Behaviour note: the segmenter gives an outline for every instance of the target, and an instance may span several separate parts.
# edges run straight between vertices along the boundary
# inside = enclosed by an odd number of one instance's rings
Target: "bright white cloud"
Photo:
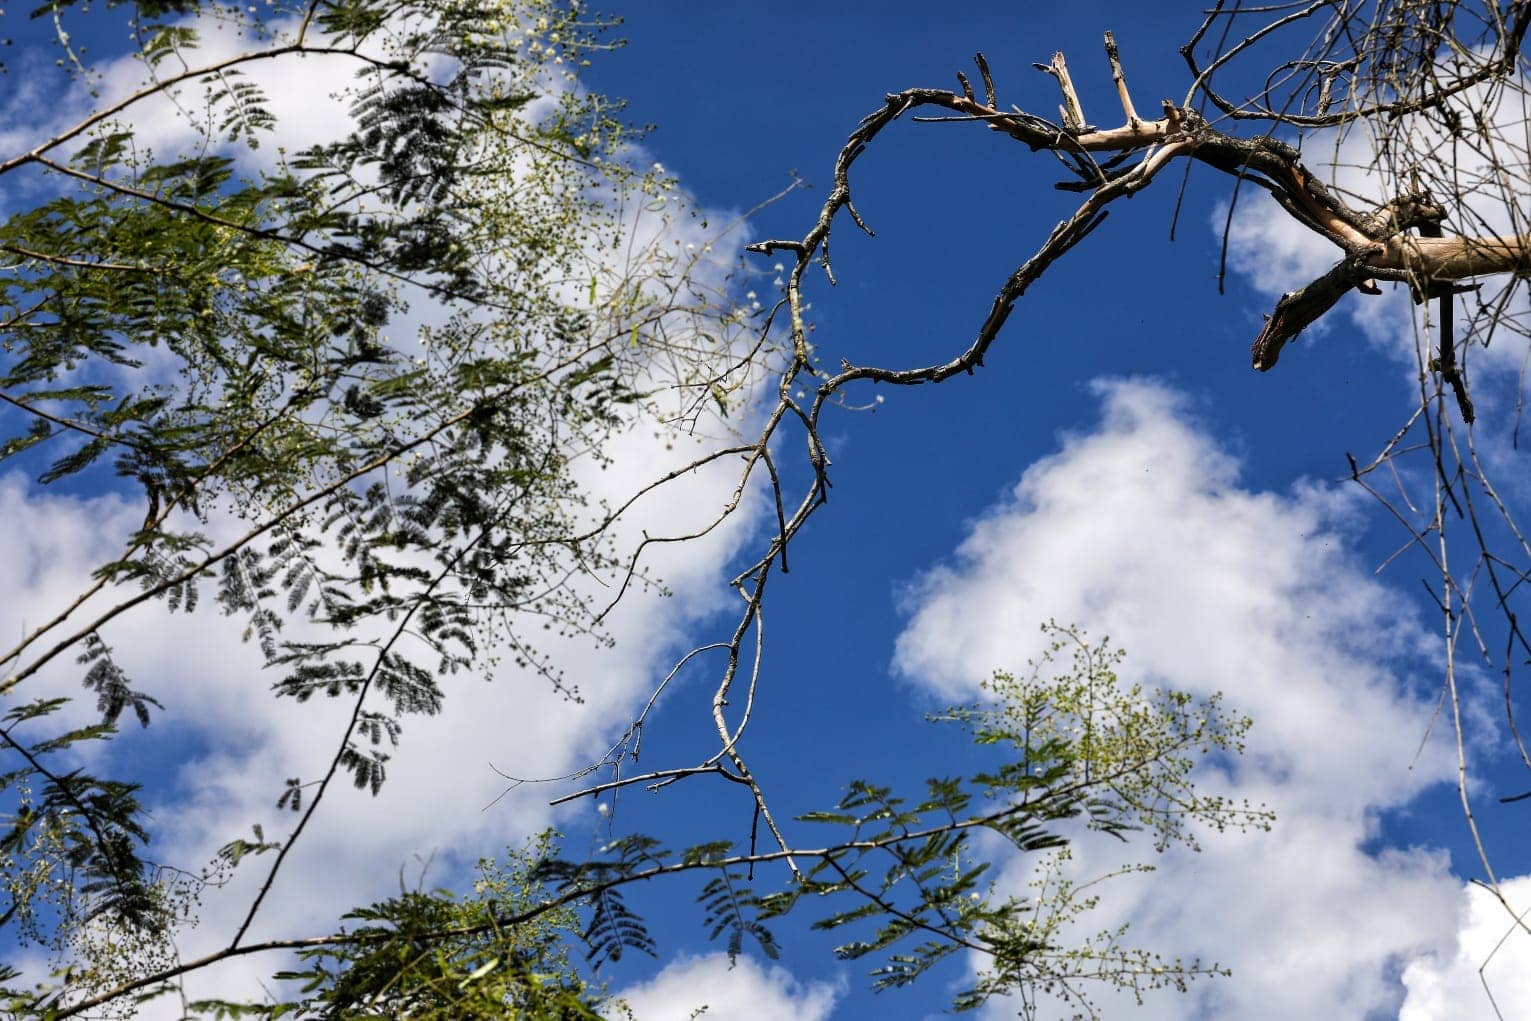
[[[84,500],[34,490],[22,476],[13,472],[0,476],[0,538],[0,562],[6,565],[9,584],[0,589],[0,619],[8,630],[0,636],[7,647],[44,623],[78,593],[81,579],[120,549],[120,541],[138,527],[142,519],[142,509],[136,521],[128,501],[112,493]]]
[[[701,1017],[709,1021],[825,1021],[845,987],[817,981],[800,982],[780,966],[763,966],[745,955],[731,965],[726,954],[716,953],[697,957],[681,957],[664,968],[655,978],[617,993],[637,1021],[688,1021],[700,1007],[707,1008]],[[610,1016],[618,1019],[624,1015],[614,1012]]]
[[[347,907],[419,880],[418,862],[436,857],[427,884],[442,884],[454,867],[491,854],[554,821],[546,799],[566,789],[525,785],[486,809],[508,786],[494,768],[522,778],[560,775],[594,761],[665,669],[685,625],[716,606],[724,591],[719,566],[751,527],[748,510],[706,541],[661,547],[647,562],[675,595],[632,591],[606,621],[614,649],[580,638],[546,638],[538,646],[579,689],[583,702],[571,702],[530,671],[502,668],[492,684],[472,673],[444,679],[447,701],[441,717],[405,719],[403,741],[389,765],[389,780],[376,799],[340,780],[287,864],[254,935],[322,931]],[[283,777],[317,778],[332,755],[348,705],[297,705],[273,698],[253,650],[239,663],[238,624],[203,617],[138,621],[132,657],[136,676],[156,678],[155,692],[174,713],[183,737],[212,743],[212,751],[180,766],[181,791],[162,805],[165,845],[205,858],[222,843],[262,821],[268,834],[285,834],[295,820],[272,809]],[[639,507],[624,530],[628,536],[697,527],[722,507],[736,481],[729,465],[664,488]],[[650,433],[634,430],[610,445],[613,467],[583,479],[595,495],[617,501],[693,452],[689,444],[666,454]],[[202,926],[186,943],[226,939],[267,865],[258,859],[244,866],[234,884],[207,899]],[[564,818],[574,841],[597,827],[595,814]],[[195,979],[205,991],[229,988],[230,972],[220,970]],[[235,963],[254,980],[270,961]],[[588,581],[580,583],[601,595],[607,591]]]
[[[1471,885],[1462,886],[1456,921],[1460,928],[1460,939],[1454,954],[1417,958],[1406,967],[1401,978],[1408,991],[1398,1021],[1483,1021],[1531,1017],[1531,968],[1526,967],[1531,955],[1531,937],[1490,892]],[[1531,912],[1531,877],[1523,877],[1503,883],[1501,889],[1511,907],[1520,912]]]
[[[1172,992],[1152,997],[1146,1009],[1104,997],[1105,1016],[1278,1018],[1346,1016],[1396,1009],[1404,994],[1397,973],[1409,959],[1450,959],[1455,952],[1459,891],[1444,855],[1426,848],[1371,849],[1379,813],[1406,806],[1420,791],[1450,775],[1444,748],[1430,747],[1414,762],[1431,708],[1406,669],[1432,648],[1401,597],[1379,584],[1346,548],[1350,500],[1310,485],[1286,493],[1256,492],[1239,485],[1238,463],[1198,429],[1181,396],[1152,381],[1114,381],[1095,387],[1105,406],[1098,430],[1065,438],[1061,452],[1028,468],[1010,499],[978,521],[950,564],[930,572],[910,592],[911,621],[897,644],[897,667],[947,698],[972,696],[977,681],[998,668],[1017,668],[1041,651],[1037,623],[1050,617],[1110,636],[1127,651],[1128,676],[1202,695],[1218,691],[1255,721],[1245,757],[1205,782],[1268,804],[1279,816],[1274,832],[1210,836],[1201,855],[1176,850],[1157,858],[1155,874],[1112,882],[1099,912],[1084,923],[1091,932],[1130,919],[1135,944],[1227,965],[1236,977],[1196,984],[1188,1002]],[[1104,874],[1128,859],[1116,842],[1085,840],[1075,850],[1081,875]],[[1008,881],[1024,883],[1027,869],[1014,864]]]
[[[1480,890],[1463,887],[1434,925],[1434,947],[1419,956],[1405,955],[1402,983],[1408,991],[1399,1016],[1410,1021],[1531,1016],[1531,997],[1525,976],[1531,973],[1531,945],[1522,933],[1494,949],[1514,924],[1505,907]],[[1264,194],[1242,201],[1229,233],[1232,269],[1273,303],[1279,294],[1315,278],[1339,257],[1334,247],[1296,222]],[[1479,414],[1474,449],[1501,492],[1517,506],[1528,493],[1519,468],[1512,429],[1519,416],[1511,406],[1523,385],[1524,341],[1501,329],[1491,347],[1472,346],[1465,352]],[[1450,152],[1456,178],[1473,191],[1463,208],[1448,208],[1447,227],[1466,234],[1513,233],[1524,230],[1519,198],[1494,171],[1483,150],[1432,135],[1430,126],[1415,124],[1417,151]],[[1412,305],[1405,290],[1384,284],[1385,296],[1352,295],[1329,317],[1330,326],[1346,317],[1373,346],[1399,361],[1412,400],[1422,347],[1434,340],[1424,328],[1425,308]],[[1403,189],[1371,169],[1371,142],[1358,130],[1336,147],[1332,133],[1318,133],[1305,139],[1304,150],[1322,165],[1333,163],[1333,182],[1345,193],[1375,203]],[[1523,147],[1525,96],[1511,88],[1491,103],[1481,91],[1469,90],[1460,102],[1490,110],[1488,120],[1500,146]],[[1531,905],[1531,881],[1520,879],[1504,884],[1505,897],[1520,910]],[[1502,310],[1506,319],[1523,316],[1527,298],[1521,288]],[[1507,278],[1486,281],[1483,299],[1493,306]],[[1314,334],[1316,343],[1349,343],[1347,336],[1329,334],[1321,324]],[[1496,725],[1480,710],[1474,730],[1492,733]],[[1468,296],[1458,304],[1459,321],[1476,299]],[[1217,229],[1222,230],[1225,208],[1215,215]],[[1406,462],[1401,467],[1405,479],[1415,478]],[[1484,734],[1468,735],[1481,745]]]

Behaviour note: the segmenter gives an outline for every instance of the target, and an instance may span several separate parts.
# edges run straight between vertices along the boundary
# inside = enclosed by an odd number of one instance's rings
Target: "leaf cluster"
[[[872,974],[874,989],[894,989],[911,983],[954,954],[971,950],[990,963],[974,984],[957,993],[957,1009],[974,1009],[994,996],[1015,994],[1032,1004],[1038,992],[1054,995],[1093,1017],[1087,986],[1102,983],[1136,992],[1219,972],[1215,965],[1171,959],[1124,943],[1125,928],[1080,939],[1076,925],[1096,905],[1095,880],[1081,884],[1067,874],[1068,846],[1082,828],[1126,841],[1135,831],[1148,831],[1158,851],[1176,842],[1197,850],[1200,830],[1270,826],[1268,810],[1199,790],[1195,779],[1217,754],[1238,754],[1250,720],[1228,714],[1217,695],[1202,700],[1181,692],[1146,692],[1140,685],[1123,683],[1115,672],[1123,656],[1104,639],[1093,644],[1078,630],[1049,624],[1050,645],[1023,678],[1001,672],[985,685],[992,702],[947,710],[932,719],[961,725],[977,746],[996,751],[997,765],[966,778],[930,779],[923,798],[911,804],[887,787],[857,781],[834,810],[808,814],[803,820],[850,831],[836,851],[822,855],[795,886],[766,900],[767,918],[828,897],[851,902],[814,923],[825,931],[872,930],[836,947],[842,959],[883,958]],[[998,837],[1014,860],[1033,869],[1030,895],[1008,893],[1014,883],[990,873],[997,849]],[[1065,649],[1072,652],[1072,667],[1058,671],[1053,662]]]
[[[178,140],[147,146],[132,103],[0,164],[40,199],[0,218],[0,462],[45,484],[111,490],[143,507],[143,522],[95,572],[92,589],[116,601],[79,632],[59,618],[0,653],[7,711],[6,845],[19,855],[0,922],[77,928],[104,910],[128,927],[151,925],[155,899],[137,784],[83,772],[66,749],[79,740],[110,740],[123,713],[148,726],[159,693],[111,656],[112,621],[152,598],[174,612],[220,611],[241,621],[278,698],[351,700],[353,722],[337,742],[333,769],[321,778],[288,778],[275,794],[281,807],[310,814],[335,774],[376,794],[409,716],[441,712],[448,676],[515,666],[578,698],[541,649],[542,634],[603,639],[595,608],[570,580],[616,569],[607,509],[589,507],[571,465],[602,456],[605,440],[664,396],[697,405],[748,368],[729,350],[735,319],[692,273],[712,268],[657,248],[602,265],[636,201],[669,218],[667,184],[630,168],[620,104],[565,84],[567,71],[606,45],[606,25],[544,0],[344,0],[253,14],[240,4],[178,0],[134,6],[130,35],[156,86],[185,114]],[[299,51],[355,72],[333,138],[298,152],[269,144],[278,125],[256,69],[268,57]],[[66,651],[77,657],[100,723],[50,736],[41,722],[69,701],[55,694],[20,703],[24,685]],[[84,88],[97,80],[61,27],[80,17],[104,24],[123,13],[56,0],[36,12],[54,20]],[[206,57],[200,32],[211,20],[235,25],[257,48],[231,61]],[[42,910],[42,891],[61,883],[66,911]]]
[[[989,962],[953,1000],[957,1010],[975,1009],[996,996],[1016,996],[1031,1011],[1047,996],[1093,1018],[1091,987],[1109,986],[1135,994],[1227,973],[1217,965],[1165,955],[1129,944],[1126,926],[1091,934],[1080,927],[1099,900],[1099,885],[1115,876],[1151,870],[1148,864],[1132,864],[1110,875],[1080,881],[1069,868],[1071,843],[1083,832],[1098,832],[1123,841],[1146,830],[1158,851],[1176,843],[1196,850],[1202,831],[1269,826],[1273,816],[1266,809],[1200,790],[1197,783],[1220,755],[1238,755],[1250,721],[1227,712],[1218,696],[1200,699],[1181,692],[1151,692],[1117,677],[1122,653],[1071,628],[1048,624],[1049,647],[1024,678],[1000,672],[987,685],[989,702],[947,710],[932,719],[958,724],[979,748],[993,753],[995,765],[964,778],[930,778],[922,797],[912,802],[886,786],[857,780],[833,809],[806,813],[799,820],[835,834],[825,845],[765,853],[734,854],[728,842],[699,845],[676,856],[649,837],[634,835],[612,841],[587,862],[550,859],[538,871],[560,895],[588,913],[583,933],[591,963],[597,968],[631,950],[656,953],[653,937],[620,893],[629,884],[689,870],[709,873],[699,895],[705,930],[735,958],[749,942],[773,959],[781,949],[769,923],[795,911],[820,912],[812,927],[848,937],[834,951],[844,960],[881,959],[870,973],[874,990],[907,986],[963,951]],[[757,892],[756,867],[791,859],[800,866],[780,891]],[[1031,875],[1024,894],[1013,891],[1023,883],[993,870],[1001,859]],[[1073,654],[1068,668],[1054,666],[1064,651]]]
[[[301,951],[295,964],[274,976],[293,994],[261,1005],[214,999],[190,1003],[191,1016],[210,1018],[277,1018],[387,1019],[407,1017],[439,1021],[498,1021],[509,1016],[595,1021],[602,995],[571,968],[561,941],[575,924],[568,910],[553,910],[515,926],[501,925],[501,917],[522,913],[546,900],[548,892],[533,875],[539,858],[550,848],[555,835],[545,832],[521,848],[510,848],[503,860],[481,860],[470,892],[459,895],[446,890],[404,889],[397,895],[354,910],[345,917],[345,940]]]

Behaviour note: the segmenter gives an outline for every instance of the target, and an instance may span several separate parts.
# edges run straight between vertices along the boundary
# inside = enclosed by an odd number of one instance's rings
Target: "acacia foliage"
[[[138,145],[131,103],[0,162],[0,175],[36,174],[47,199],[5,221],[4,394],[14,416],[3,454],[49,483],[114,475],[144,499],[145,523],[96,577],[101,597],[51,619],[4,656],[4,697],[15,700],[6,851],[12,917],[76,968],[59,983],[13,993],[17,1011],[71,1016],[174,990],[179,975],[243,953],[300,951],[299,995],[273,1004],[201,1003],[203,1013],[344,1016],[383,1012],[471,1016],[467,1005],[586,1009],[595,996],[567,971],[538,922],[577,927],[595,966],[658,947],[624,889],[671,874],[702,871],[702,925],[734,955],[751,943],[774,953],[773,919],[827,904],[820,926],[847,933],[841,956],[885,958],[875,981],[902,986],[964,948],[996,963],[957,1003],[1099,979],[1132,988],[1185,981],[1206,969],[1122,948],[1118,931],[1076,944],[1074,920],[1092,901],[1046,865],[1034,898],[990,889],[973,833],[991,832],[1036,859],[1086,827],[1121,836],[1143,825],[1167,841],[1186,837],[1178,821],[1262,823],[1259,809],[1193,797],[1188,780],[1197,756],[1235,749],[1242,726],[1211,705],[1117,689],[1112,671],[1086,666],[1071,684],[995,682],[1004,710],[972,708],[949,714],[1003,754],[992,770],[961,780],[936,778],[916,801],[864,780],[832,810],[802,820],[835,830],[830,843],[803,849],[776,829],[722,709],[768,575],[827,490],[829,463],[817,434],[820,410],[850,382],[935,383],[981,362],[982,347],[931,370],[817,369],[798,284],[848,194],[843,165],[821,223],[805,242],[764,242],[799,256],[787,286],[793,349],[758,443],[728,449],[771,476],[779,529],[759,563],[739,576],[747,607],[713,709],[723,747],[704,767],[673,771],[747,785],[779,851],[714,842],[671,853],[658,839],[629,834],[581,861],[545,854],[515,874],[540,890],[530,901],[471,903],[417,891],[356,911],[346,931],[251,946],[242,941],[275,875],[335,778],[377,791],[408,717],[442,710],[441,677],[510,656],[563,684],[520,627],[529,614],[567,629],[594,629],[597,615],[564,580],[610,563],[604,510],[584,507],[569,470],[635,413],[682,421],[707,404],[730,410],[760,352],[732,342],[738,316],[704,288],[686,257],[634,241],[628,205],[670,203],[664,181],[621,168],[625,128],[601,98],[558,85],[559,68],[597,44],[566,9],[422,0],[385,4],[352,1],[281,10],[252,22],[240,8],[194,3],[140,8],[133,35],[154,77],[143,99],[192,83],[203,90],[182,151],[150,153]],[[206,592],[243,621],[290,699],[345,698],[352,714],[325,775],[272,784],[297,821],[286,840],[233,839],[207,871],[172,873],[147,858],[135,784],[74,770],[68,747],[154,718],[155,686],[117,666],[102,630],[149,599],[191,611]],[[300,51],[358,69],[344,132],[293,154],[260,141],[276,119],[246,65]],[[172,935],[194,916],[197,891],[256,858],[268,881],[223,950],[176,965]],[[60,733],[62,697],[37,693],[47,664],[77,655],[99,719]],[[770,449],[780,423],[805,427],[812,488],[792,511]],[[219,20],[259,35],[260,54],[196,62],[199,33]],[[753,869],[787,863],[786,889],[756,890]],[[63,59],[89,85],[92,73],[60,35]],[[244,523],[232,537],[210,527],[220,513]],[[901,109],[858,130],[869,137]],[[1079,238],[1064,231],[1054,256]]]
[[[1092,832],[1128,842],[1150,834],[1153,847],[1196,846],[1199,832],[1270,827],[1269,810],[1201,788],[1196,770],[1210,759],[1239,754],[1251,722],[1212,697],[1144,688],[1119,676],[1123,653],[1072,628],[1048,624],[1049,647],[1023,674],[996,673],[979,703],[949,708],[930,720],[959,727],[987,763],[969,776],[931,777],[917,798],[866,780],[851,781],[834,807],[801,815],[804,831],[824,835],[824,842],[765,852],[724,839],[673,851],[655,837],[628,832],[581,858],[567,857],[552,833],[510,853],[504,863],[482,862],[471,893],[413,890],[350,913],[346,931],[278,946],[300,951],[300,964],[279,974],[294,994],[263,1005],[211,999],[194,1005],[198,1016],[494,1018],[620,1016],[627,1006],[601,986],[602,969],[630,954],[663,952],[638,903],[646,884],[692,881],[701,928],[734,959],[752,949],[774,960],[782,949],[775,932],[787,915],[809,915],[809,925],[841,939],[834,952],[841,960],[875,962],[869,976],[878,991],[907,986],[953,955],[973,953],[980,967],[952,999],[956,1010],[972,1010],[997,997],[1012,997],[1029,1017],[1041,1006],[1065,1006],[1077,1017],[1098,1017],[1094,997],[1102,987],[1138,995],[1228,973],[1214,962],[1184,959],[1133,944],[1125,924],[1091,932],[1091,916],[1109,879],[1154,868],[1133,851],[1119,870],[1084,882],[1069,875],[1070,846]],[[149,997],[172,989],[173,968],[159,982],[151,974],[119,992]],[[997,844],[1007,849],[1007,875],[996,874]],[[581,945],[587,965],[581,969],[570,954]]]
[[[670,245],[665,226],[686,215],[663,172],[632,167],[634,134],[618,105],[576,86],[574,70],[611,43],[608,24],[542,0],[325,0],[255,6],[194,0],[89,8],[51,0],[32,14],[53,28],[66,112],[0,163],[7,194],[37,199],[0,220],[0,461],[46,485],[112,488],[142,502],[145,518],[84,592],[1,651],[0,927],[67,960],[104,927],[134,933],[143,958],[68,976],[71,996],[162,960],[170,934],[192,911],[197,889],[262,851],[276,871],[334,779],[377,792],[408,717],[442,710],[442,677],[512,659],[577,697],[532,639],[543,628],[597,633],[596,612],[569,579],[611,566],[608,509],[589,505],[571,470],[635,415],[674,427],[713,407],[727,411],[754,362],[733,349],[742,317],[722,297],[729,267]],[[287,841],[236,840],[205,870],[170,869],[147,853],[138,779],[83,769],[80,743],[110,741],[123,721],[152,725],[156,679],[128,677],[107,640],[112,624],[150,600],[189,613],[208,597],[244,622],[285,699],[345,699],[352,713],[323,776],[272,780],[272,797],[296,816]],[[288,148],[266,87],[285,72],[337,83],[334,130],[319,142]],[[84,32],[130,36],[132,52],[90,63],[78,41]],[[96,713],[85,725],[57,671],[73,658]],[[143,84],[126,98],[106,91],[135,62]]]

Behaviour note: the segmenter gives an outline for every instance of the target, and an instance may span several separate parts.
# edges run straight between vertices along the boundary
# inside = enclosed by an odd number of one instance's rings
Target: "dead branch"
[[[747,247],[758,254],[792,253],[795,261],[787,277],[792,360],[780,379],[778,405],[767,416],[727,515],[776,434],[793,421],[802,425],[813,479],[788,516],[779,474],[771,472],[778,528],[763,555],[733,581],[746,605],[727,647],[727,660],[710,705],[721,748],[704,762],[585,788],[576,797],[645,780],[662,785],[695,775],[718,775],[749,787],[780,848],[790,846],[770,818],[763,793],[745,765],[739,750],[761,674],[760,633],[764,594],[771,572],[785,568],[786,546],[828,496],[830,467],[817,433],[823,408],[856,381],[905,386],[933,384],[977,370],[1021,297],[1055,263],[1104,223],[1110,203],[1146,188],[1168,163],[1184,157],[1265,189],[1294,219],[1337,246],[1342,257],[1324,276],[1282,296],[1254,344],[1253,363],[1263,372],[1276,364],[1283,346],[1327,313],[1352,288],[1375,294],[1374,279],[1406,282],[1420,295],[1434,296],[1463,279],[1487,273],[1525,273],[1531,265],[1531,240],[1523,236],[1421,237],[1446,219],[1446,211],[1419,190],[1407,191],[1372,208],[1354,208],[1303,163],[1298,149],[1270,135],[1242,138],[1220,130],[1187,105],[1164,102],[1161,118],[1143,121],[1130,97],[1115,40],[1107,35],[1107,58],[1125,120],[1116,128],[1088,125],[1062,53],[1040,68],[1054,78],[1063,96],[1059,123],[1015,107],[1001,110],[992,71],[981,54],[975,58],[985,97],[980,101],[966,75],[958,73],[959,92],[918,87],[888,94],[847,139],[834,164],[833,187],[809,232],[800,240],[764,240]],[[802,275],[816,259],[834,283],[829,247],[833,225],[842,212],[863,232],[874,234],[852,202],[851,169],[880,133],[904,114],[922,108],[946,110],[951,116],[914,119],[983,123],[1035,150],[1058,154],[1079,179],[1066,185],[1087,195],[1074,213],[1058,223],[1033,254],[1005,279],[971,342],[952,358],[913,368],[844,365],[832,376],[815,366],[802,313]],[[748,694],[742,720],[729,720],[730,693],[741,673],[746,677]],[[805,410],[790,396],[804,378],[814,381],[813,403]],[[743,644],[753,639],[755,654],[747,667]]]

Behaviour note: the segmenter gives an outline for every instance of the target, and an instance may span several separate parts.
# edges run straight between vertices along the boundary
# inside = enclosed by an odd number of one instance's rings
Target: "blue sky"
[[[1386,562],[1408,535],[1345,477],[1349,452],[1366,461],[1408,417],[1418,396],[1407,298],[1350,299],[1265,375],[1250,370],[1248,346],[1277,295],[1320,273],[1334,258],[1265,204],[1244,197],[1230,239],[1231,271],[1220,296],[1216,279],[1229,180],[1194,168],[1171,243],[1178,165],[1052,269],[1020,303],[981,372],[934,387],[852,394],[880,405],[825,420],[835,489],[793,550],[792,574],[773,580],[762,692],[744,751],[782,816],[829,806],[855,777],[908,786],[973,765],[973,751],[923,720],[929,710],[969,699],[992,670],[1023,667],[1049,617],[1114,636],[1135,679],[1226,696],[1255,720],[1247,756],[1208,780],[1276,808],[1272,833],[1210,835],[1200,855],[1081,842],[1074,865],[1086,876],[1141,858],[1160,870],[1105,887],[1098,928],[1126,920],[1156,950],[1221,960],[1235,975],[1152,996],[1142,1008],[1103,997],[1105,1016],[1492,1018],[1476,971],[1481,965],[1505,1018],[1531,1012],[1531,940],[1523,932],[1493,951],[1511,920],[1464,885],[1482,875],[1453,786],[1453,732],[1445,719],[1429,727],[1443,669],[1438,617],[1419,583],[1434,570],[1417,552]],[[590,88],[629,99],[632,119],[658,125],[643,145],[711,219],[754,206],[799,174],[808,185],[762,211],[734,242],[800,237],[815,218],[844,136],[892,90],[952,84],[985,51],[1004,102],[1046,112],[1057,103],[1053,81],[1030,66],[1064,50],[1091,120],[1119,120],[1099,40],[1114,31],[1140,111],[1189,86],[1178,48],[1196,27],[1199,5],[1092,3],[958,10],[914,3],[745,5],[647,2],[624,11],[626,45],[584,73]],[[747,833],[750,806],[729,790],[628,791],[603,815],[586,801],[554,814],[534,787],[480,812],[502,784],[492,771],[553,774],[598,755],[677,654],[732,627],[723,578],[760,535],[759,505],[711,544],[668,553],[657,565],[676,598],[633,600],[614,617],[615,650],[557,647],[591,699],[582,708],[506,683],[456,694],[444,717],[413,726],[383,796],[340,799],[280,888],[269,927],[315,925],[433,855],[434,881],[448,882],[476,857],[552,821],[575,847],[627,829],[658,834],[672,844]],[[947,359],[966,345],[1001,282],[1074,207],[1050,158],[974,125],[903,123],[890,127],[852,172],[857,204],[878,237],[841,225],[833,239],[838,288],[811,273],[807,293],[823,359],[904,367]],[[128,747],[157,760],[160,841],[194,850],[261,804],[257,783],[324,744],[328,708],[272,706],[255,666],[231,663],[209,677],[238,628],[204,619],[154,622],[127,640],[143,674],[164,678],[168,742]],[[690,888],[656,886],[633,895],[655,917],[661,959],[625,959],[608,976],[646,1019],[680,1017],[705,1001],[716,1018],[918,1017],[940,1012],[973,961],[956,960],[912,989],[872,996],[862,963],[836,963],[828,937],[788,925],[778,965],[750,957],[731,970],[704,937]],[[135,509],[114,492],[45,492],[14,473],[0,476],[1,555],[26,583],[0,598],[0,613],[15,620],[69,591]],[[1531,908],[1525,805],[1495,802],[1530,785],[1508,750],[1489,670],[1463,663],[1471,791],[1489,853],[1513,905]],[[645,733],[645,766],[682,765],[706,750],[709,673],[684,672]],[[1508,442],[1514,374],[1486,360],[1477,441],[1499,463],[1508,502],[1524,507],[1522,456]],[[674,527],[697,505],[727,493],[728,480],[709,476],[648,508],[634,526]],[[617,444],[615,493],[673,460],[637,434]],[[776,257],[754,257],[744,288],[773,297]],[[0,140],[25,135],[27,110],[0,97]],[[1024,884],[1027,862],[1000,862],[1004,883]],[[246,982],[259,968],[242,964],[215,982]]]
[[[1220,297],[1215,278],[1230,182],[1195,167],[1173,244],[1168,238],[1178,176],[1113,209],[1112,219],[1023,299],[981,374],[932,389],[890,393],[877,412],[836,423],[834,499],[803,542],[789,591],[778,590],[774,631],[795,668],[835,678],[815,687],[811,713],[795,697],[770,724],[795,735],[781,758],[826,745],[872,777],[900,771],[933,687],[954,697],[990,668],[1019,665],[1037,621],[1053,615],[1113,634],[1160,682],[1220,687],[1255,716],[1255,755],[1291,755],[1272,775],[1321,761],[1326,777],[1351,774],[1373,753],[1393,779],[1358,783],[1341,806],[1294,782],[1266,858],[1237,843],[1246,866],[1167,866],[1137,908],[1140,929],[1185,935],[1205,954],[1224,904],[1271,895],[1261,926],[1226,931],[1227,944],[1258,939],[1259,953],[1238,955],[1230,983],[1149,1007],[1150,1016],[1301,1016],[1347,1006],[1346,1016],[1477,1016],[1488,1009],[1474,977],[1410,975],[1408,1006],[1402,974],[1428,941],[1345,953],[1325,944],[1340,934],[1365,947],[1385,913],[1373,898],[1413,889],[1418,913],[1386,921],[1422,933],[1447,906],[1439,891],[1480,872],[1454,790],[1440,773],[1356,739],[1357,729],[1392,728],[1413,754],[1439,682],[1441,652],[1418,580],[1430,565],[1406,557],[1372,573],[1407,537],[1342,479],[1348,451],[1365,460],[1402,422],[1416,400],[1406,314],[1391,321],[1396,340],[1341,313],[1266,375],[1250,371],[1246,349],[1276,294],[1310,279],[1283,259],[1322,270],[1257,203],[1233,242],[1233,271]],[[1119,118],[1100,50],[1101,32],[1114,31],[1140,111],[1160,96],[1183,96],[1188,77],[1177,51],[1200,18],[1189,6],[1079,3],[984,11],[909,5],[649,5],[623,26],[632,45],[596,67],[590,79],[659,124],[649,144],[704,202],[742,205],[773,191],[789,168],[819,187],[767,209],[758,236],[800,236],[824,191],[833,154],[886,91],[948,84],[983,49],[1005,101],[1046,112],[1056,101],[1052,81],[1030,67],[1063,49],[1091,120]],[[839,288],[812,285],[819,343],[860,363],[922,365],[961,348],[1002,280],[1072,208],[1046,158],[978,127],[904,124],[884,134],[852,172],[857,205],[879,236],[868,240],[845,225],[834,235]],[[1324,867],[1355,871],[1328,894],[1351,903],[1341,911],[1278,891],[1283,867]],[[1488,805],[1480,821],[1505,875],[1514,875],[1525,823],[1513,806]],[[1295,616],[1263,635],[1217,610],[1240,596],[1281,600]],[[1473,766],[1487,796],[1499,774],[1513,791],[1517,770],[1486,737]],[[934,1008],[940,998],[869,1006],[853,979],[835,1017]],[[1160,470],[1184,453],[1198,466],[1157,491],[1133,492],[1133,475]],[[1113,438],[1131,453],[1098,476],[1087,468]],[[1514,941],[1488,971],[1507,1017],[1504,986]],[[1220,540],[1253,547],[1249,560],[1207,556]],[[1359,684],[1382,700],[1374,707],[1345,704]],[[1280,977],[1252,976],[1272,954],[1287,963]],[[1307,627],[1316,612],[1343,623],[1337,633]],[[1143,522],[1100,518],[1101,502]],[[1422,871],[1386,873],[1403,855]],[[714,55],[741,52],[742,74]],[[1449,939],[1428,951],[1450,962]]]

